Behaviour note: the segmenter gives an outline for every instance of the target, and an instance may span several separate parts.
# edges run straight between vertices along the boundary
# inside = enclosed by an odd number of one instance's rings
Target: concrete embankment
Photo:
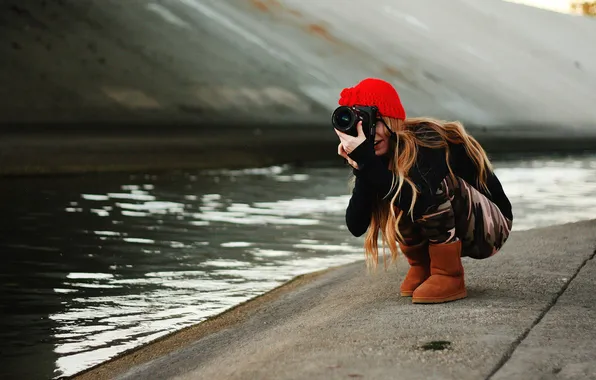
[[[596,21],[586,18],[555,13],[497,0],[414,1],[352,1],[339,7],[335,1],[305,2],[290,0],[165,0],[161,1],[9,0],[0,4],[0,30],[2,34],[0,69],[0,174],[48,173],[105,170],[142,170],[183,167],[244,166],[333,157],[336,137],[329,126],[330,111],[335,107],[339,90],[369,76],[381,77],[395,83],[411,116],[427,115],[462,121],[495,151],[544,150],[584,150],[596,147],[596,41]],[[307,146],[312,156],[300,151]]]
[[[398,297],[399,284],[407,268],[403,261],[388,271],[369,276],[361,262],[303,277],[210,320],[167,337],[79,375],[76,379],[265,379],[335,379],[346,378],[391,379],[540,379],[548,378],[593,379],[596,372],[596,328],[595,257],[596,237],[596,220],[514,233],[498,255],[484,261],[464,260],[469,297],[465,300],[439,305],[412,305],[411,299]]]

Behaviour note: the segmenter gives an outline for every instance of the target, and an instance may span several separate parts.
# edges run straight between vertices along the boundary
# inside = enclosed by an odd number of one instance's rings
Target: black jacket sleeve
[[[358,165],[357,186],[354,190],[357,196],[353,194],[346,213],[346,221],[351,232],[356,236],[362,235],[367,229],[362,230],[363,223],[369,224],[375,199],[377,197],[387,200],[392,199],[397,188],[391,189],[394,178],[394,174],[389,170],[386,159],[375,155],[372,141],[367,140],[351,152],[350,156]],[[418,150],[416,163],[407,174],[417,187],[417,200],[414,210],[414,218],[418,219],[429,206],[433,204],[435,193],[441,182],[448,172],[444,149],[436,149],[420,147]],[[402,187],[400,194],[396,200],[395,206],[407,212],[412,201],[413,193],[411,187],[405,183]],[[361,218],[358,222],[355,218]]]
[[[360,176],[365,184],[373,189],[376,194],[380,195],[381,198],[390,199],[393,195],[389,193],[395,177],[388,167],[388,161],[376,155],[374,151],[374,146],[371,140],[367,140],[356,148],[349,156],[358,164]],[[410,189],[404,186],[396,205],[399,207],[407,203],[409,205],[412,198],[412,194]]]
[[[363,235],[367,230],[369,226],[375,202],[377,195],[373,188],[366,184],[363,178],[361,178],[358,170],[353,170],[356,177],[355,184],[346,212],[345,218],[348,229],[354,236],[358,237]]]

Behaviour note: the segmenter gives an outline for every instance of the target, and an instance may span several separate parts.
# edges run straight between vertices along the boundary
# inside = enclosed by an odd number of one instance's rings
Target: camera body
[[[334,127],[341,132],[353,136],[358,136],[357,125],[361,120],[364,134],[367,139],[371,138],[374,140],[376,121],[377,121],[378,109],[376,106],[341,106],[336,108],[332,115],[332,123]]]

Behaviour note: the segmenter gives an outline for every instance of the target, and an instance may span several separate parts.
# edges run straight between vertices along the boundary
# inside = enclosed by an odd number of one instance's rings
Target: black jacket
[[[367,140],[359,146],[348,156],[358,164],[359,170],[353,169],[356,178],[355,185],[346,212],[346,221],[349,231],[355,236],[362,236],[366,231],[370,223],[374,204],[379,199],[385,199],[388,203],[393,197],[394,191],[389,195],[394,174],[388,169],[388,158],[375,156],[373,141]],[[418,197],[413,211],[415,220],[421,217],[423,212],[432,205],[434,195],[442,180],[450,174],[445,157],[445,148],[437,149],[422,147],[418,147],[417,160],[408,173],[409,178],[413,181],[419,191]],[[487,178],[487,185],[489,192],[477,186],[478,173],[474,163],[467,154],[463,145],[459,144],[449,144],[450,154],[450,164],[454,174],[464,180],[483,194],[497,206],[507,219],[513,220],[511,204],[504,192],[501,184],[494,172],[490,171]],[[413,194],[410,186],[404,182],[400,194],[396,200],[395,206],[404,211],[409,210]]]

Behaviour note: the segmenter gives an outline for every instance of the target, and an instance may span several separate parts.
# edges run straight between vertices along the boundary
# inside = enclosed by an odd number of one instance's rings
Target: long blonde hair
[[[454,178],[454,173],[449,163],[450,155],[448,143],[463,145],[467,153],[477,168],[478,172],[478,186],[488,191],[486,183],[489,171],[492,171],[492,166],[482,146],[470,135],[466,131],[463,125],[457,121],[450,122],[424,117],[403,119],[383,118],[388,127],[397,134],[397,141],[392,144],[393,153],[389,161],[389,167],[395,176],[390,190],[395,192],[390,202],[380,200],[375,204],[364,246],[367,266],[374,264],[375,269],[378,264],[378,243],[379,231],[382,235],[383,251],[383,260],[385,268],[387,268],[387,262],[385,258],[385,246],[389,247],[391,254],[392,262],[396,261],[398,254],[397,242],[405,242],[399,228],[400,222],[404,216],[404,210],[396,210],[394,204],[404,186],[411,186],[413,197],[407,214],[413,219],[413,212],[418,193],[415,184],[407,177],[411,168],[416,162],[418,146],[437,149],[445,148],[446,153],[445,157],[450,175]],[[439,138],[426,138],[428,131],[437,133]]]

